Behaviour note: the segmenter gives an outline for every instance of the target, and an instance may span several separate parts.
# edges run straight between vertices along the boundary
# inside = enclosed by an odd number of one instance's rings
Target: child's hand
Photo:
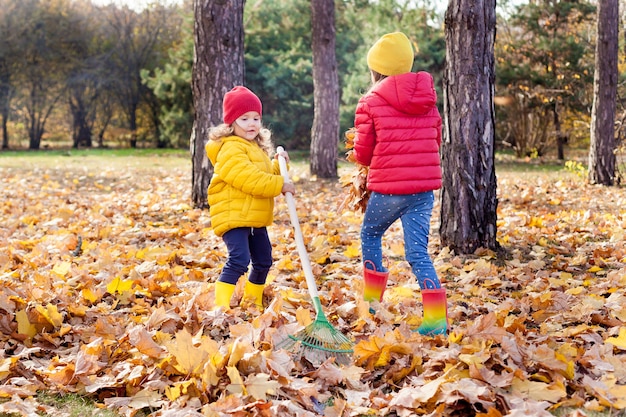
[[[281,192],[283,193],[281,194],[290,193],[293,195],[295,192],[295,186],[293,183],[289,182],[284,182]]]
[[[287,164],[289,164],[290,161],[289,156],[287,152],[283,150],[283,151],[276,153],[274,157],[277,159],[279,156],[279,155],[284,157]]]

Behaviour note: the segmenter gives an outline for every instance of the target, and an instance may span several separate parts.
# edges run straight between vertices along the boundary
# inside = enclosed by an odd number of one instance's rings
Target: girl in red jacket
[[[263,128],[261,120],[262,106],[260,99],[246,87],[237,86],[225,94],[223,102],[223,123],[209,130],[209,140],[205,147],[206,153],[214,168],[214,172],[208,190],[208,200],[212,227],[215,233],[223,238],[228,250],[228,259],[215,285],[215,305],[228,310],[238,279],[247,272],[250,262],[253,266],[244,288],[244,298],[251,298],[259,309],[263,308],[262,300],[266,279],[272,263],[272,246],[268,236],[267,227],[273,223],[274,198],[282,193],[295,191],[295,187],[281,176],[278,161],[270,161],[269,154],[273,151],[270,130]]]
[[[381,300],[387,284],[388,273],[382,262],[382,235],[399,218],[403,228],[406,258],[416,276],[422,292],[424,319],[418,330],[421,334],[446,334],[448,325],[446,293],[440,282],[427,249],[434,195],[433,191],[441,187],[441,169],[439,152],[442,122],[436,104],[436,93],[432,76],[426,72],[411,72],[414,56],[412,45],[406,35],[400,32],[385,34],[369,50],[367,58],[373,85],[359,101],[355,115],[355,134],[353,155],[357,162],[368,167],[367,187],[370,192],[361,232],[364,280],[364,297],[366,301]]]

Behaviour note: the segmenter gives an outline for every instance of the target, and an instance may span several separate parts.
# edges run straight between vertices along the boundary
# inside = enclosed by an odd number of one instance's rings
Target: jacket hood
[[[219,141],[209,140],[205,146],[205,150],[208,157],[212,165],[215,165],[217,159],[217,155],[223,143],[223,141]]]
[[[404,113],[416,115],[421,115],[431,111],[432,107],[436,105],[436,93],[432,76],[428,72],[409,73],[388,77],[384,79],[372,89],[371,93],[379,96],[395,109]]]
[[[212,165],[215,165],[217,160],[217,156],[221,148],[226,141],[243,141],[247,142],[247,140],[234,135],[232,136],[227,136],[218,141],[213,140],[209,140],[205,146],[205,151]]]

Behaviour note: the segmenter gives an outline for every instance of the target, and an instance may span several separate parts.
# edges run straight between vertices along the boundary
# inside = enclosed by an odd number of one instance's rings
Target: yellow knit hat
[[[367,55],[367,64],[370,69],[383,75],[390,76],[410,72],[413,64],[414,56],[412,45],[407,36],[401,32],[395,32],[383,35],[370,49]]]

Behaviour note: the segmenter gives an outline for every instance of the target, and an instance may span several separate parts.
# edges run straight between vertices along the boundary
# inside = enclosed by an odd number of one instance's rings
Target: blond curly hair
[[[274,151],[272,142],[271,137],[271,131],[265,127],[261,127],[258,134],[254,140],[263,151],[271,157]],[[210,140],[216,141],[220,142],[222,138],[233,135],[234,130],[232,126],[224,123],[223,123],[210,129],[208,135]]]

